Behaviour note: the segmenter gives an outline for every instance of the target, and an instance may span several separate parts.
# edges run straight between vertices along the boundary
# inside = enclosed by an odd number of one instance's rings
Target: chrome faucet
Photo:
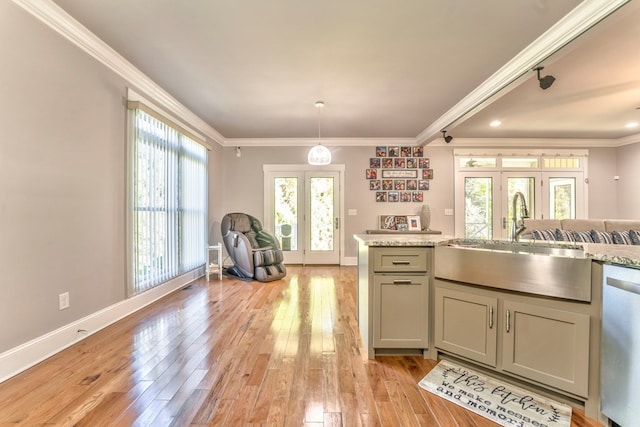
[[[512,211],[513,215],[512,222],[512,241],[517,243],[519,236],[526,228],[524,224],[524,219],[529,218],[528,208],[527,207],[525,197],[522,192],[516,192],[513,197],[512,204]],[[517,202],[520,198],[520,225],[518,225],[517,206]]]

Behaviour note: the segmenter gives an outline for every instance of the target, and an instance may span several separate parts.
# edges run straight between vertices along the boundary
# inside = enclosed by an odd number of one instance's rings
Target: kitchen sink
[[[525,254],[536,254],[565,257],[582,258],[586,257],[583,247],[561,245],[563,244],[541,244],[510,242],[501,242],[489,241],[485,242],[471,241],[458,241],[449,246],[467,249],[473,249]]]
[[[435,250],[434,274],[436,278],[530,294],[587,302],[591,301],[591,261],[579,246],[571,246],[551,244],[539,245],[530,243],[485,241],[464,241],[460,240],[446,246],[438,246]]]

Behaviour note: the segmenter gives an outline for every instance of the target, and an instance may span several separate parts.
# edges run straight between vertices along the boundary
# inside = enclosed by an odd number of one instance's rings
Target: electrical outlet
[[[348,214],[349,216],[353,216],[357,215],[357,209],[348,209]]]
[[[59,310],[63,310],[69,308],[70,304],[70,301],[69,292],[64,292],[66,293],[59,294]]]
[[[454,209],[453,209],[448,208],[444,210],[444,215],[447,216],[453,216],[454,214]]]

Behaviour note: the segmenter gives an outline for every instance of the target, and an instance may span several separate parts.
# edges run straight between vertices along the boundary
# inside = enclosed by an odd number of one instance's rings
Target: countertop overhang
[[[584,247],[586,257],[596,261],[633,268],[640,269],[640,245],[599,244],[595,243],[565,242],[530,241],[522,241],[518,244],[528,243],[533,245],[568,244]],[[427,247],[433,247],[452,244],[465,239],[457,238],[452,236],[416,234],[407,233],[402,235],[396,234],[355,234],[353,237],[359,242],[367,246],[394,247],[410,246]],[[494,240],[493,242],[509,245],[511,242],[504,240]]]

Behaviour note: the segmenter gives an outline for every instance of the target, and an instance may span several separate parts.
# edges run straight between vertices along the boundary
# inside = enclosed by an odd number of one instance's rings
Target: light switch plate
[[[447,216],[453,216],[454,214],[454,209],[448,208],[444,210],[444,215]]]

